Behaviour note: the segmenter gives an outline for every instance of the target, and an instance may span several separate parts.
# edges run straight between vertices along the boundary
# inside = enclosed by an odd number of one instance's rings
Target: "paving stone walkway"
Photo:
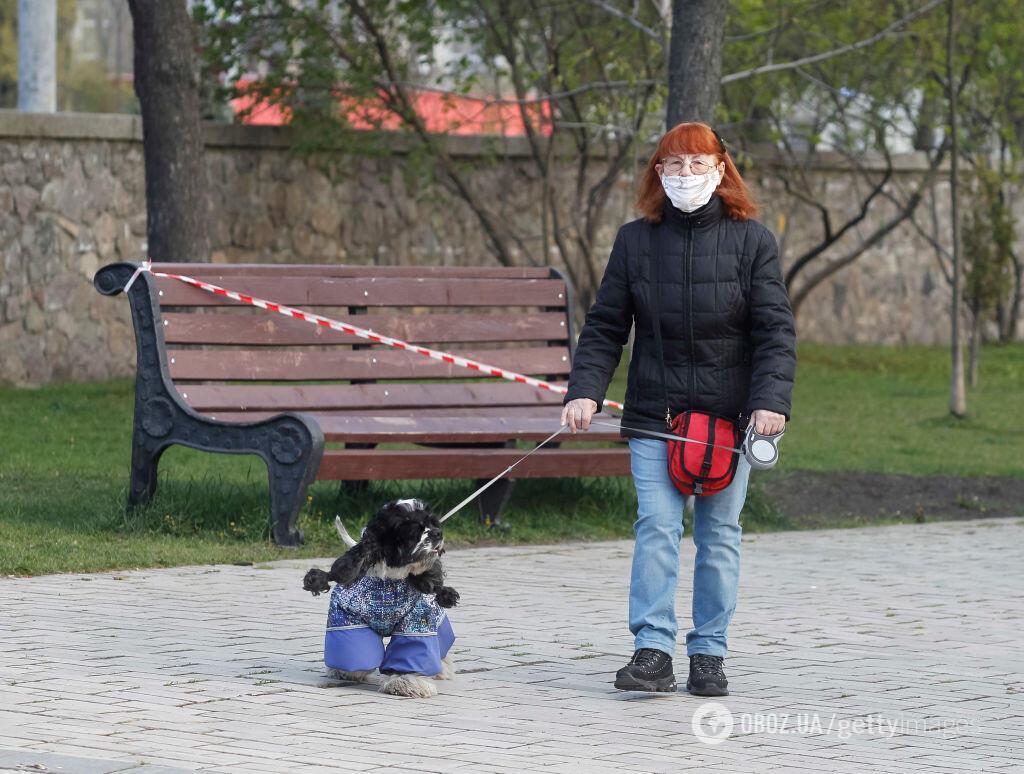
[[[734,694],[713,704],[688,695],[633,695],[612,690],[611,676],[632,650],[625,622],[631,544],[627,542],[453,551],[447,555],[451,581],[464,600],[452,617],[459,640],[453,649],[461,674],[433,700],[407,700],[328,680],[320,663],[327,596],[313,598],[299,588],[308,560],[253,567],[216,566],[0,580],[0,770],[84,772],[300,772],[311,771],[534,772],[759,772],[763,771],[902,772],[1024,771],[1024,520],[1010,519],[747,536],[744,540],[743,579],[727,664]],[[678,597],[681,619],[689,609],[688,571]],[[683,567],[692,567],[693,547],[687,540]]]

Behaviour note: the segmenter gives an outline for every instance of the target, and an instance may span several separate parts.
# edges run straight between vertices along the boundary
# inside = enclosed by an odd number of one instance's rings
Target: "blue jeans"
[[[630,438],[629,443],[632,474],[638,499],[638,513],[634,527],[636,538],[632,567],[629,606],[629,627],[635,638],[635,649],[652,648],[674,655],[677,632],[675,601],[680,562],[679,553],[686,496],[675,487],[668,474],[667,443],[661,440]],[[688,656],[702,653],[724,657],[727,653],[727,628],[735,610],[740,568],[741,527],[738,519],[746,497],[750,465],[741,455],[734,478],[729,487],[714,495],[695,498],[693,536],[696,547],[692,602],[693,629],[686,636]]]

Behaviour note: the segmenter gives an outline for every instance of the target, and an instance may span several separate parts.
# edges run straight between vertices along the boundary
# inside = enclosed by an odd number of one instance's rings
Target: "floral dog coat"
[[[379,669],[383,673],[415,673],[435,676],[442,671],[441,662],[456,639],[445,611],[437,604],[433,595],[420,592],[404,579],[399,580],[365,576],[349,587],[334,586],[331,594],[325,639],[325,663],[327,667],[349,672]],[[386,637],[390,638],[386,646],[382,640]]]

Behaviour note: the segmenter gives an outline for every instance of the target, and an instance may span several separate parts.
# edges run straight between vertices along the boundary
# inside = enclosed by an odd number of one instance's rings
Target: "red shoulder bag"
[[[738,454],[733,450],[740,448],[744,435],[733,420],[702,411],[690,410],[679,414],[670,422],[671,434],[681,437],[679,441],[667,441],[669,475],[674,485],[684,494],[700,496],[712,495],[731,485],[738,463]]]

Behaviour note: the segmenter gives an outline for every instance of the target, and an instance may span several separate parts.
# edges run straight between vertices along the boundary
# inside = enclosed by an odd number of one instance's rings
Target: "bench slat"
[[[208,279],[213,276],[259,276],[280,277],[284,276],[323,277],[383,277],[474,278],[550,279],[551,275],[547,267],[461,266],[356,265],[344,264],[200,263],[153,263],[153,271],[179,274],[196,278]]]
[[[314,415],[329,442],[420,443],[431,442],[499,442],[511,440],[542,441],[556,429],[560,413],[558,406],[547,408],[545,415],[521,416],[508,415],[503,411],[501,416],[463,416],[450,414],[443,416],[417,416]],[[588,431],[574,435],[567,430],[555,440],[562,443],[621,441],[618,429],[594,427]],[[218,414],[218,420],[235,420],[254,421],[254,417],[248,415]],[[615,422],[614,417],[605,415],[597,417],[600,421]]]
[[[415,343],[534,341],[567,339],[565,314],[559,313],[539,313],[507,315],[489,314],[484,315],[445,313],[415,315],[411,314],[349,315],[338,318],[342,321],[392,337]],[[258,314],[201,314],[172,312],[163,314],[165,341],[169,344],[268,345],[340,345],[367,344],[365,339],[260,310]]]
[[[391,443],[451,442],[497,442],[509,440],[542,441],[557,429],[560,410],[555,406],[546,417],[483,417],[435,417],[319,416],[318,420],[327,440],[336,441]],[[555,439],[562,443],[622,441],[617,429],[595,427],[589,431],[574,435],[567,430]]]
[[[426,407],[493,406],[496,413],[501,413],[501,406],[522,405],[562,405],[562,395],[517,383],[466,383],[386,384],[339,385],[183,385],[178,388],[183,398],[196,410],[201,412],[262,410],[275,411],[326,411],[343,408],[349,409],[385,407],[417,408]]]
[[[350,449],[340,450],[329,449],[324,452],[317,478],[321,480],[378,480],[493,477],[521,457],[525,451],[518,449],[445,449],[442,454],[435,450]],[[625,476],[630,474],[630,456],[627,447],[613,448],[559,449],[542,449],[517,465],[512,474],[513,478],[536,477]]]
[[[168,361],[172,378],[179,382],[190,380],[325,380],[472,377],[476,372],[417,354],[394,349],[310,351],[280,350],[168,350]],[[530,375],[567,375],[570,370],[568,347],[537,347],[459,351],[454,354]]]
[[[347,278],[283,276],[277,277],[242,275],[232,276],[206,275],[203,279],[229,290],[279,303],[302,308],[321,306],[412,306],[434,307],[471,306],[565,306],[565,283],[556,279],[420,278],[401,278],[355,277]],[[242,303],[197,288],[175,279],[157,278],[157,287],[163,294],[160,298],[161,306],[236,306]]]
[[[539,406],[504,406],[497,410],[491,407],[481,406],[455,407],[404,407],[398,408],[376,407],[372,408],[372,417],[444,417],[455,423],[459,417],[524,417],[539,418],[548,421],[557,420],[560,415],[560,406],[543,405]],[[245,412],[229,411],[216,411],[216,419],[227,421],[251,422],[274,417],[279,412],[258,410]],[[367,410],[363,408],[349,410],[340,408],[327,411],[303,411],[319,420],[334,416],[367,416]],[[602,414],[601,416],[610,421],[616,418]],[[208,416],[212,415],[207,411],[203,411]]]

